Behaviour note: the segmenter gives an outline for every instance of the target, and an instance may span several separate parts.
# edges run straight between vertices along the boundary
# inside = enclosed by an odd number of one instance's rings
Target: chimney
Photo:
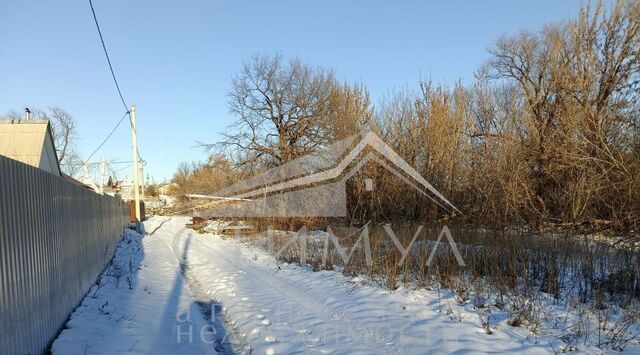
[[[31,112],[29,108],[27,108],[29,107],[25,108],[25,120],[30,120],[31,118]]]

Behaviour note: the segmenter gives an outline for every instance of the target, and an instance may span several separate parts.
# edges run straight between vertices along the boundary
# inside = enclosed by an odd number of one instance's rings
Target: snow
[[[100,281],[101,287],[95,286],[90,290],[80,305],[72,314],[64,329],[52,345],[52,354],[109,354],[120,353],[173,354],[177,353],[198,354],[215,353],[213,346],[202,341],[200,337],[195,337],[192,343],[184,336],[181,342],[177,341],[177,324],[184,330],[190,327],[201,329],[208,324],[191,297],[180,270],[178,261],[170,248],[161,241],[150,236],[144,237],[128,229],[119,245],[112,263],[104,272]]]
[[[273,256],[260,249],[234,239],[212,234],[201,234],[185,228],[189,218],[156,216],[144,223],[147,235],[143,237],[128,230],[117,251],[113,266],[105,271],[101,288],[94,287],[71,317],[66,328],[52,346],[53,354],[109,354],[117,352],[165,354],[233,353],[275,354],[300,353],[388,353],[397,354],[503,352],[552,353],[561,349],[562,341],[556,337],[532,335],[527,329],[507,326],[499,314],[490,321],[492,334],[486,334],[479,318],[480,311],[468,303],[456,302],[454,293],[446,290],[404,289],[389,291],[374,285],[363,276],[351,277],[335,271],[313,272],[309,267],[278,262]],[[586,347],[578,350],[595,353],[598,349]],[[131,269],[130,275],[119,271]]]
[[[174,197],[173,196],[160,194],[159,197],[160,201],[162,201],[163,202],[165,207],[172,207],[174,206],[176,202],[176,198]]]

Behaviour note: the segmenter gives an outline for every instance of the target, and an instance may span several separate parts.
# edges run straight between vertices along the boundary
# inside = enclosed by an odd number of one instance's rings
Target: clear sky
[[[126,100],[137,105],[140,154],[148,162],[146,169],[157,181],[170,178],[180,162],[204,159],[206,154],[194,144],[196,140],[212,142],[233,120],[227,109],[227,93],[232,75],[240,69],[242,61],[257,53],[280,53],[287,57],[298,57],[309,63],[334,69],[339,79],[365,83],[376,101],[395,88],[416,88],[420,77],[430,77],[436,82],[449,84],[459,79],[468,84],[473,81],[473,72],[487,57],[487,49],[501,35],[515,34],[523,29],[538,30],[543,24],[577,16],[580,0],[494,1],[358,1],[336,0],[306,1],[184,1],[94,0],[94,4],[114,67]],[[88,156],[109,132],[124,112],[114,87],[93,21],[88,1],[59,1],[0,0],[0,113],[25,107],[42,108],[57,105],[69,111],[77,119],[80,138],[77,145],[82,155]],[[123,124],[93,160],[102,156],[119,160],[131,160],[131,138],[128,124]]]

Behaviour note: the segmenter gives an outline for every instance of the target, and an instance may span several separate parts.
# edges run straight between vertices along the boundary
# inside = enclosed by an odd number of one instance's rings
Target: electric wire
[[[91,160],[91,159],[94,155],[107,141],[113,134],[122,122],[124,119],[129,113],[129,111],[127,111],[117,123],[115,126],[107,136],[102,142],[90,155],[86,160],[87,162]]]
[[[89,0],[89,2],[93,17],[100,39],[103,48],[108,64],[111,74],[117,90],[119,96],[125,109],[129,113],[129,109],[124,98],[116,77],[109,55],[106,47],[102,33],[100,27],[93,5],[92,0]]]
[[[116,173],[129,168],[133,166],[133,164],[129,164],[129,165],[124,167],[117,170],[113,170],[112,172]]]
[[[93,156],[106,142],[111,136],[125,118],[127,114],[129,115],[131,128],[135,131],[131,118],[130,112],[123,95],[113,68],[100,26],[97,17],[92,1],[93,0],[89,0],[89,3],[93,17],[95,25],[99,35],[100,40],[109,68],[112,78],[117,90],[120,99],[126,111],[125,115],[120,119],[114,128],[109,134],[105,140],[95,149],[86,161],[90,161]],[[137,151],[138,159],[144,162],[144,161],[140,155],[139,151]]]

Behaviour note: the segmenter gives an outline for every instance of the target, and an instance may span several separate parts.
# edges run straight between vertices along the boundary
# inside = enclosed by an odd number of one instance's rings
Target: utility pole
[[[135,216],[137,221],[136,225],[136,229],[140,231],[139,223],[141,222],[140,203],[139,180],[139,174],[140,170],[139,165],[137,143],[136,120],[136,110],[135,105],[132,105],[130,112],[131,127],[133,148],[133,154],[132,152],[133,160],[133,184],[132,188],[134,189]]]
[[[141,187],[142,201],[146,200],[145,199],[145,187],[144,168],[144,164],[141,164],[140,167],[140,176],[139,174],[141,181]]]

